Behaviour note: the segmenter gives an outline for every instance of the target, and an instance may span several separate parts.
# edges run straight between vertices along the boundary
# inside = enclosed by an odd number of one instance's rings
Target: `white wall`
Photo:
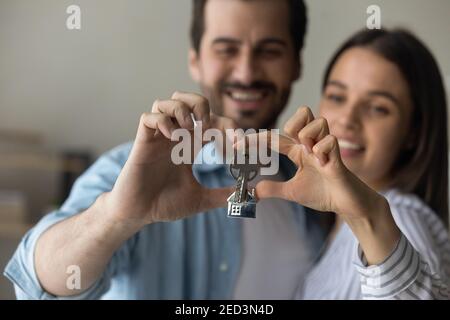
[[[168,97],[174,89],[187,90],[197,90],[197,86],[189,78],[186,63],[186,52],[189,44],[188,33],[191,4],[189,0],[19,0],[0,0],[0,129],[13,128],[42,132],[50,148],[56,150],[64,148],[87,148],[97,153],[103,152],[117,144],[132,139],[135,133],[140,113],[146,110],[157,97]],[[309,0],[309,30],[304,58],[304,72],[302,81],[297,83],[289,107],[283,115],[281,121],[285,121],[300,104],[316,105],[319,99],[321,78],[326,62],[340,43],[353,32],[365,25],[367,7],[371,4],[378,4],[382,10],[382,21],[385,26],[400,25],[412,29],[427,43],[435,54],[445,75],[450,76],[450,42],[447,37],[450,30],[450,0],[385,0],[381,1],[351,0],[330,1],[320,0]],[[82,31],[68,31],[65,25],[67,15],[65,11],[70,4],[79,4],[82,10]]]

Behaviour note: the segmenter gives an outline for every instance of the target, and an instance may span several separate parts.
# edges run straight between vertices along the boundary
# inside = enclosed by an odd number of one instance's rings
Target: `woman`
[[[338,50],[326,70],[319,110],[321,118],[315,119],[308,107],[303,107],[287,122],[284,129],[287,136],[280,136],[279,151],[289,156],[299,167],[295,177],[286,182],[263,181],[257,185],[256,191],[259,198],[277,197],[295,201],[319,211],[336,213],[336,221],[321,257],[311,270],[305,282],[299,285],[297,299],[449,299],[448,280],[450,276],[450,244],[446,227],[448,222],[447,124],[445,93],[442,80],[436,62],[425,46],[408,31],[365,30],[354,35]]]

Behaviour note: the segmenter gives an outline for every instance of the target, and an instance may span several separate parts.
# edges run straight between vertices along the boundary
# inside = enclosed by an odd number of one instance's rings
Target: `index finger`
[[[296,112],[286,123],[284,127],[284,131],[286,135],[292,138],[296,141],[300,142],[298,139],[298,132],[300,131],[307,125],[314,120],[314,116],[310,108],[306,106],[300,106]]]
[[[256,150],[262,146],[266,146],[275,152],[283,154],[289,157],[296,165],[300,165],[300,160],[297,155],[298,155],[298,147],[300,147],[293,139],[287,136],[275,133],[268,131],[261,132],[247,135],[234,144],[234,147],[238,150],[242,150],[243,148],[247,148],[252,150]]]
[[[170,97],[175,100],[178,100],[183,102],[191,108],[196,120],[198,121],[201,120],[204,127],[209,127],[210,123],[210,109],[208,100],[204,97],[198,94],[192,93],[188,93],[177,91]]]

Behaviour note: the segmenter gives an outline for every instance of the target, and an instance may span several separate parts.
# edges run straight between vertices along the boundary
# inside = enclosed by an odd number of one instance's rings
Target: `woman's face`
[[[341,156],[345,165],[362,180],[376,190],[380,190],[388,186],[391,180],[390,171],[399,153],[406,149],[411,135],[409,128],[412,106],[408,86],[397,66],[368,48],[354,47],[346,51],[340,56],[332,69],[320,102],[320,115],[328,120],[330,132],[338,138]]]

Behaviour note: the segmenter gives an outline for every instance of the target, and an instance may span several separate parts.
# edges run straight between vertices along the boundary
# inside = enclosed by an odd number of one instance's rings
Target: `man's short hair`
[[[289,21],[289,27],[295,52],[300,53],[304,45],[304,40],[307,29],[307,9],[303,0],[284,0],[288,1],[290,18]],[[198,53],[200,49],[200,45],[205,26],[204,17],[204,10],[207,0],[193,0],[193,7],[190,34],[192,48]],[[256,1],[254,0],[240,0],[243,1]]]

